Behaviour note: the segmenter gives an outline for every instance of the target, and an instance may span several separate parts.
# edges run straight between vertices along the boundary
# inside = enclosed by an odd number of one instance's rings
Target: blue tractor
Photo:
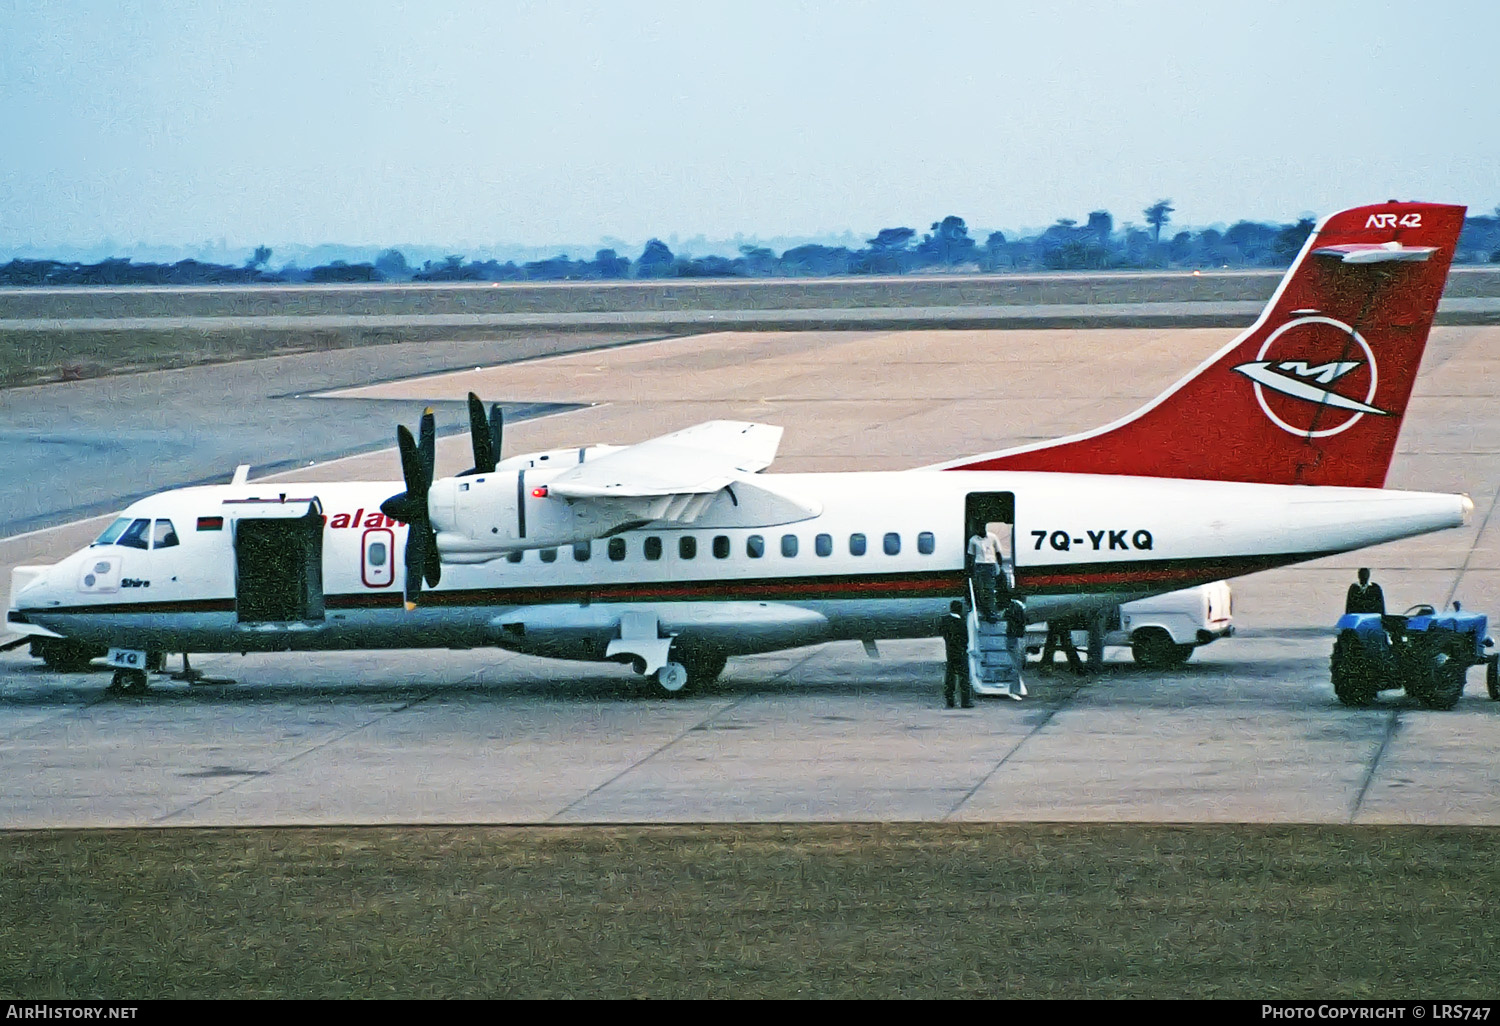
[[[1438,614],[1431,605],[1418,605],[1399,616],[1368,613],[1347,613],[1339,619],[1330,665],[1335,696],[1345,705],[1358,707],[1370,704],[1381,690],[1402,689],[1428,709],[1452,709],[1460,700],[1470,666],[1487,665],[1487,685],[1491,699],[1500,700],[1500,686],[1497,682],[1497,655],[1486,652],[1494,643],[1487,635],[1487,616],[1459,611]]]

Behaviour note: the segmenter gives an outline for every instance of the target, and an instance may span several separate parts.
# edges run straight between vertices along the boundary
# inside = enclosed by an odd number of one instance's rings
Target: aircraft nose
[[[1460,506],[1462,513],[1462,523],[1466,526],[1470,524],[1475,507],[1472,498],[1466,493],[1460,495]]]
[[[12,588],[13,604],[19,605],[24,601],[34,602],[41,595],[49,590],[51,572],[55,566],[23,567],[14,568],[12,572]]]

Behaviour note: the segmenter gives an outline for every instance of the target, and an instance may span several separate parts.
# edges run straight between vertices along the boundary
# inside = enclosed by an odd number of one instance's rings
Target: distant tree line
[[[807,244],[776,253],[768,248],[744,244],[736,257],[674,255],[662,240],[651,238],[633,261],[611,249],[598,250],[591,259],[573,259],[566,255],[524,263],[466,259],[461,253],[411,267],[400,250],[386,249],[371,263],[332,262],[308,269],[289,266],[273,272],[268,269],[272,251],[262,246],[240,267],[185,260],[172,264],[136,263],[115,257],[93,264],[17,259],[0,266],[0,285],[165,285],[180,284],[525,281],[786,277],[1060,270],[1287,267],[1315,226],[1311,217],[1284,225],[1241,220],[1226,229],[1170,232],[1172,202],[1163,198],[1141,211],[1145,227],[1128,223],[1118,229],[1109,211],[1090,211],[1084,223],[1064,217],[1037,235],[1009,240],[998,230],[977,241],[961,217],[949,215],[920,234],[912,227],[882,228],[860,248]],[[1468,217],[1458,243],[1456,263],[1500,263],[1500,209],[1492,215]]]

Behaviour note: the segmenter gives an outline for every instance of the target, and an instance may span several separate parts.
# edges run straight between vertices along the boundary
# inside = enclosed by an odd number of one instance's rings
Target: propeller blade
[[[402,466],[402,470],[407,496],[421,493],[425,502],[425,490],[420,487],[421,462],[416,442],[406,425],[398,425],[397,430],[398,447]]]
[[[402,492],[385,500],[379,507],[381,512],[391,519],[408,525],[415,516],[421,516],[421,507],[417,505],[408,493]]]
[[[497,463],[502,457],[503,412],[499,403],[493,403],[490,408],[489,429],[493,460]],[[493,462],[490,469],[494,469]]]
[[[432,484],[435,464],[435,418],[431,407],[425,410],[421,419],[419,431],[419,453],[421,460],[422,477],[420,490],[425,503],[426,493]]]
[[[483,404],[475,393],[468,393],[468,408],[474,457],[474,473],[490,473],[494,471],[496,463],[495,452],[491,447],[492,441],[491,427],[485,415]]]
[[[409,525],[407,543],[405,549],[405,601],[408,609],[413,608],[421,591],[424,564],[427,562],[424,550],[428,535],[425,524],[414,524]]]
[[[425,579],[429,586],[436,586],[441,577],[441,562],[434,532],[429,519],[427,500],[433,477],[435,457],[435,419],[430,408],[422,416],[417,439],[404,425],[398,425],[397,437],[406,491],[385,500],[380,506],[382,513],[409,526],[404,553],[405,575],[404,589],[406,609],[414,609]]]
[[[426,560],[423,569],[423,576],[428,587],[436,587],[441,581],[441,560],[437,547],[435,533],[429,523],[423,523],[422,528],[425,535],[424,544],[424,553]]]

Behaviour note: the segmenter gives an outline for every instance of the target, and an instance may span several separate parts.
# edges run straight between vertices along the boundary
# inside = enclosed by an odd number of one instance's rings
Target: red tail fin
[[[1089,433],[952,462],[944,469],[1052,471],[1259,482],[1379,487],[1383,484],[1464,217],[1464,207],[1417,203],[1391,203],[1343,211],[1326,218],[1315,230],[1255,324],[1193,372],[1130,417]]]

